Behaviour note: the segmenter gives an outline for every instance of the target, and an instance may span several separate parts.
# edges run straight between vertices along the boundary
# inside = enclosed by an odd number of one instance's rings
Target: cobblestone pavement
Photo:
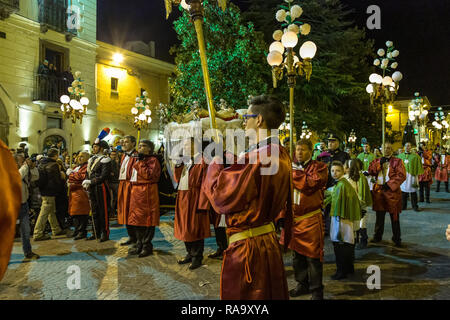
[[[188,270],[188,265],[178,265],[175,261],[185,255],[184,243],[175,239],[173,235],[173,215],[168,214],[161,217],[160,227],[156,229],[154,241],[154,255],[144,258],[128,256],[126,247],[122,247],[118,244],[128,238],[124,227],[111,227],[111,241],[100,243],[95,241],[75,240],[62,236],[52,240],[32,243],[33,251],[42,256],[38,261],[24,262],[20,239],[16,240],[8,269],[4,278],[0,284],[0,299],[42,299],[46,300],[85,299],[119,299],[123,300],[138,299],[219,299],[219,280],[221,265],[221,260],[205,258],[202,267],[193,271]],[[420,203],[423,211],[417,212],[408,209],[401,214],[401,225],[404,248],[392,247],[390,221],[387,217],[383,243],[356,252],[355,273],[351,278],[340,281],[330,280],[330,276],[335,272],[334,255],[331,242],[326,238],[324,272],[325,299],[450,299],[450,243],[445,238],[445,230],[450,221],[450,193],[432,193],[432,204]],[[366,285],[366,280],[369,276],[366,268],[371,265],[378,265],[381,270],[381,290],[369,290]],[[67,283],[72,274],[67,268],[74,265],[80,268],[80,289],[69,290]],[[289,288],[296,286],[293,276],[291,252],[284,255]],[[215,238],[210,238],[205,241],[205,257],[216,249]],[[375,216],[373,212],[369,212],[368,232],[370,238],[373,233]],[[310,300],[310,294],[295,299]]]

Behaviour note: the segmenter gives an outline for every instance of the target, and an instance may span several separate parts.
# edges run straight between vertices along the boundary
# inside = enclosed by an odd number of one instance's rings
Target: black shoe
[[[363,241],[359,242],[356,246],[356,249],[359,250],[366,249],[367,247],[367,241],[363,242],[365,241]]]
[[[335,274],[331,276],[331,279],[334,280],[339,280],[347,278],[345,277],[347,276],[343,273],[340,273],[336,272]]]
[[[420,198],[418,202],[424,202],[424,199],[422,197],[421,200]]]
[[[324,300],[323,294],[323,290],[322,289],[319,289],[312,291],[312,295],[311,300]]]
[[[89,237],[85,239],[91,241],[89,240],[94,240],[97,238],[93,235],[92,235]]]
[[[222,259],[223,257],[223,250],[218,249],[216,252],[209,255],[207,256],[210,258],[218,258]]]
[[[153,254],[153,251],[150,249],[144,249],[138,256],[139,258],[146,257]]]
[[[33,252],[31,252],[25,255],[25,259],[30,260],[35,260],[40,258],[40,256]]]
[[[120,244],[120,246],[123,246],[132,245],[136,243],[136,241],[132,242],[134,241],[129,240],[125,242]]]
[[[78,235],[74,237],[74,240],[79,240],[84,239],[88,236],[85,234],[78,234]]]
[[[181,265],[181,264],[185,264],[193,262],[192,261],[192,257],[186,256],[184,259],[180,260],[177,261],[177,263]]]
[[[382,241],[381,239],[373,238],[372,239],[371,238],[369,242],[372,243],[378,243]]]
[[[420,212],[421,210],[421,209],[417,207],[413,209],[415,212]]]
[[[193,262],[189,265],[189,269],[192,270],[196,269],[202,266],[202,259],[193,259]]]
[[[128,253],[131,255],[140,255],[142,251],[142,248],[135,247],[135,248],[129,250]]]
[[[109,238],[104,234],[103,234],[98,241],[100,242],[104,242],[109,240]]]
[[[309,292],[311,291],[307,288],[301,285],[296,285],[298,286],[294,289],[291,289],[289,292],[290,297],[297,297],[303,295],[311,293]]]
[[[392,241],[394,242],[394,246],[400,248],[402,247],[402,245],[401,241]]]
[[[32,239],[35,241],[42,241],[49,240],[52,238],[48,235],[43,235],[43,236]]]

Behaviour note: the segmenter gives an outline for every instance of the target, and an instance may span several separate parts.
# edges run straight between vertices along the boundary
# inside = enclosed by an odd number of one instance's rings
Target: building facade
[[[152,102],[154,117],[149,129],[142,132],[140,137],[147,137],[158,143],[158,120],[156,107],[160,102],[169,103],[168,78],[174,70],[174,65],[111,45],[96,40],[97,0],[0,0],[0,138],[13,148],[23,141],[27,142],[30,153],[43,151],[50,145],[58,141],[63,141],[63,145],[68,149],[73,141],[73,151],[87,150],[103,127],[108,127],[116,133],[137,135],[133,124],[130,109],[134,106],[136,96],[144,90],[148,92]],[[70,83],[70,73],[74,74],[80,70],[87,97],[90,102],[81,124],[78,122],[72,126],[72,121],[63,119],[59,99],[62,94],[67,94],[67,88]],[[113,61],[113,56],[118,53],[122,54],[123,60],[120,64]],[[46,67],[44,61],[48,62]]]

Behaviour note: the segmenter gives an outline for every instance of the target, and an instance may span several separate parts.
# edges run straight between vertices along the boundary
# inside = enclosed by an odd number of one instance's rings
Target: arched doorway
[[[9,126],[10,126],[9,122],[9,118],[4,104],[2,100],[0,98],[0,139],[7,145],[9,145],[8,137],[9,133]]]
[[[67,138],[66,132],[60,129],[53,128],[51,129],[47,129],[42,132],[39,138],[38,150],[43,153],[46,153],[51,146],[56,145],[60,142],[62,142],[62,144],[60,150],[65,149],[67,149],[69,144],[70,144],[70,139]]]
[[[49,135],[44,139],[43,146],[43,153],[47,153],[47,152],[50,148],[55,147],[61,151],[67,149],[66,141],[65,140],[62,136],[58,135]]]

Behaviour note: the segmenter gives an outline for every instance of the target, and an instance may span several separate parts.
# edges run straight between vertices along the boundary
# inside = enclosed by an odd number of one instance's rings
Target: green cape
[[[368,171],[369,166],[372,161],[376,159],[375,155],[372,153],[365,154],[364,151],[357,156],[358,160],[359,158],[363,163],[363,169],[364,171]],[[367,161],[365,161],[363,160],[367,158]]]
[[[359,196],[360,198],[364,203],[366,207],[372,206],[373,202],[372,201],[372,196],[368,182],[366,177],[361,173],[360,174],[360,178],[358,182]]]
[[[416,176],[424,173],[424,172],[421,161],[421,157],[414,153],[407,154],[403,153],[398,156],[398,158],[402,160],[405,167],[407,173],[411,174],[412,176]],[[408,160],[408,163],[405,163],[405,160]]]
[[[353,221],[359,221],[361,218],[361,208],[359,199],[357,194],[355,190],[347,180],[347,179],[343,177],[337,183],[334,187],[332,192],[331,199],[331,205],[330,216],[338,216],[345,219]]]

